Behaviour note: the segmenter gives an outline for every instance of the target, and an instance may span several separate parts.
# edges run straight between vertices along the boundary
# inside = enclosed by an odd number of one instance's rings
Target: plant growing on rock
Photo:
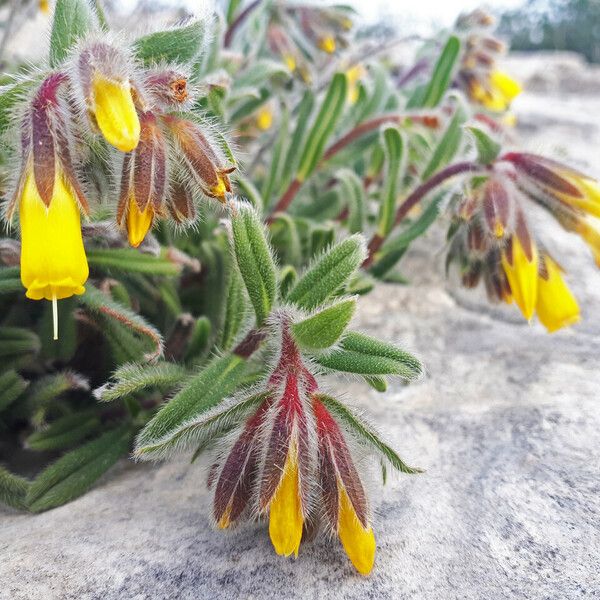
[[[353,34],[352,14],[346,9],[230,0],[225,11],[134,38],[113,36],[100,5],[81,0],[56,1],[48,62],[25,75],[8,76],[0,92],[0,127],[7,143],[0,157],[7,235],[0,242],[0,425],[3,431],[0,500],[13,507],[36,512],[62,505],[83,493],[122,456],[154,461],[182,452],[210,454],[211,513],[216,528],[231,528],[245,520],[265,520],[276,552],[298,555],[301,541],[323,531],[338,537],[353,565],[362,575],[371,572],[375,556],[375,530],[366,485],[365,463],[409,474],[415,473],[370,425],[333,392],[329,374],[353,374],[381,393],[393,377],[409,383],[423,372],[419,361],[398,346],[351,330],[358,295],[369,293],[378,280],[401,281],[394,269],[413,242],[442,214],[450,217],[448,263],[458,264],[463,283],[470,288],[483,279],[491,300],[514,301],[528,320],[535,314],[550,331],[576,322],[580,312],[556,261],[535,234],[535,217],[528,214],[533,202],[547,209],[565,229],[576,232],[599,254],[600,236],[590,217],[599,215],[600,191],[594,180],[549,159],[502,147],[510,136],[505,113],[519,86],[494,66],[502,45],[491,35],[489,17],[478,12],[461,18],[441,46],[429,44],[414,65],[398,66],[386,45]]]

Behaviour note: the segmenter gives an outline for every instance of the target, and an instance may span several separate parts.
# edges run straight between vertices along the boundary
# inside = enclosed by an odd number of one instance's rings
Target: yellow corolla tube
[[[511,289],[511,294],[513,299],[526,319],[530,321],[533,316],[536,307],[538,284],[538,256],[535,244],[532,243],[531,257],[528,256],[517,235],[512,237],[512,246],[510,255],[505,252],[502,253],[502,265]]]
[[[145,238],[152,224],[154,216],[154,210],[150,202],[141,212],[134,197],[131,195],[126,220],[126,227],[128,235],[128,241],[132,247],[137,248]]]
[[[295,448],[290,448],[281,479],[270,506],[269,534],[273,545],[277,554],[287,556],[293,554],[297,557],[302,535],[304,521],[302,511],[299,490],[298,466]]]
[[[545,273],[539,275],[536,311],[540,321],[550,333],[578,322],[580,318],[580,310],[576,299],[562,277],[560,268],[549,256],[543,258],[545,266]]]
[[[107,142],[122,152],[130,152],[137,147],[140,136],[140,121],[133,100],[131,87],[128,81],[117,81],[108,78],[97,72],[92,79],[92,104],[91,109],[95,117],[97,125]]]
[[[339,490],[338,534],[347,555],[354,566],[361,575],[368,575],[372,570],[375,558],[376,543],[373,531],[371,527],[366,528],[360,523],[355,511],[345,490],[340,483]]]
[[[82,238],[79,206],[73,191],[59,168],[57,168],[52,197],[48,207],[44,204],[38,192],[31,169],[25,179],[19,206],[21,237],[21,280],[28,298],[35,300],[45,299],[53,301],[55,318],[55,340],[57,335],[56,300],[83,293],[89,271]]]

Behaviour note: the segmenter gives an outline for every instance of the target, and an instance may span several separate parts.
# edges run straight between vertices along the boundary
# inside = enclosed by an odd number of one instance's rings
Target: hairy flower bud
[[[200,187],[203,193],[222,202],[226,202],[226,194],[232,190],[228,175],[235,170],[235,167],[225,167],[224,162],[214,143],[210,142],[197,124],[189,120],[169,115],[163,117],[172,134],[184,164]]]
[[[119,225],[127,228],[129,243],[134,247],[139,246],[144,239],[153,222],[155,215],[162,215],[166,188],[166,147],[164,137],[158,125],[156,117],[150,112],[140,114],[141,127],[140,140],[135,150],[124,157],[121,179],[121,186],[119,203],[117,211],[117,221]]]
[[[152,105],[164,112],[172,110],[182,110],[189,102],[190,93],[188,83],[188,75],[178,70],[166,68],[164,69],[158,69],[148,72],[145,78],[144,87],[148,95]]]
[[[77,55],[73,79],[79,83],[79,90],[91,122],[102,134],[108,143],[123,152],[130,152],[137,146],[140,135],[140,124],[134,101],[135,92],[132,88],[132,69],[129,58],[123,50],[104,42],[96,41],[84,47]]]

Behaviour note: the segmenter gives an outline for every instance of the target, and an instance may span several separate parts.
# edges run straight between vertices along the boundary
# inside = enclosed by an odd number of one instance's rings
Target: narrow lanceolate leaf
[[[366,249],[362,236],[354,235],[331,248],[316,259],[314,263],[299,280],[287,297],[289,302],[305,310],[314,310],[337,292],[340,287],[344,285],[357,270],[366,256]]]
[[[276,274],[274,260],[266,238],[264,227],[257,214],[254,210],[246,206],[239,206],[236,214],[232,216],[233,247],[237,263],[256,314],[257,325],[261,325],[270,313],[276,296]]]
[[[282,181],[281,183],[282,187],[286,187],[290,183],[300,161],[301,153],[294,150],[301,148],[305,139],[308,124],[315,102],[314,94],[311,90],[307,90],[299,104],[297,110],[296,125],[290,141],[289,148],[293,150],[289,152],[283,167]]]
[[[89,265],[108,272],[127,273],[140,273],[151,275],[176,276],[181,270],[181,266],[164,257],[158,257],[143,253],[135,249],[127,248],[116,248],[110,249],[93,248],[86,250]]]
[[[328,348],[337,342],[347,327],[355,311],[356,304],[354,299],[347,299],[339,302],[318,312],[314,315],[304,320],[292,325],[292,333],[295,340],[301,347],[311,350],[316,350]]]
[[[132,433],[129,425],[123,425],[80,447],[67,453],[40,473],[32,483],[26,497],[27,505],[32,512],[40,512],[64,504],[86,492],[102,474],[106,472],[119,458],[127,453]]]
[[[243,323],[246,312],[247,302],[242,281],[238,273],[235,269],[231,269],[227,293],[224,319],[220,339],[219,346],[221,350],[229,350],[237,336]]]
[[[443,98],[451,82],[454,71],[456,67],[460,52],[460,42],[457,36],[451,36],[448,40],[441,53],[439,58],[434,67],[431,79],[425,87],[411,98],[407,106],[409,108],[419,108],[417,107],[429,108],[437,106]]]
[[[123,398],[132,394],[138,393],[150,388],[157,388],[163,392],[181,386],[187,375],[185,368],[177,364],[166,362],[162,362],[152,365],[146,365],[133,363],[123,365],[116,370],[112,377],[112,381],[95,390],[94,394],[99,401],[107,402]]]
[[[33,432],[26,440],[26,446],[34,450],[41,451],[57,450],[71,447],[98,431],[101,425],[99,417],[94,411],[86,411],[65,416],[58,419],[48,426],[45,430]]]
[[[0,413],[4,410],[19,398],[27,388],[30,383],[24,379],[14,370],[9,370],[0,375]]]
[[[362,182],[356,173],[350,169],[342,169],[336,173],[336,177],[341,184],[342,192],[342,199],[348,208],[348,217],[347,224],[348,228],[351,233],[358,233],[363,231],[365,226],[367,209],[366,206],[366,200],[364,188]]]
[[[458,107],[442,137],[439,141],[430,159],[421,176],[423,180],[427,179],[451,161],[459,150],[463,135],[463,130],[462,126],[466,118],[465,112],[462,107]]]
[[[190,362],[201,358],[208,350],[209,341],[211,337],[212,327],[210,320],[207,317],[203,316],[197,319],[184,357],[186,362]]]
[[[425,232],[440,214],[441,206],[445,193],[440,193],[435,197],[419,217],[410,225],[395,236],[386,241],[382,248],[383,253],[407,248],[413,241],[425,233]]]
[[[235,392],[244,376],[245,370],[245,360],[236,355],[227,355],[215,359],[197,375],[188,381],[186,385],[168,402],[164,405],[137,437],[134,453],[136,457],[143,458],[145,453],[145,448],[154,444],[158,440],[165,440],[179,429],[181,425],[219,404],[222,400]]]
[[[316,361],[327,369],[372,376],[383,375],[395,375],[407,380],[414,380],[422,374],[422,367],[420,363],[415,357],[392,344],[384,342],[358,332],[350,332],[341,340],[339,348],[325,355],[316,357]]]
[[[477,151],[478,157],[478,162],[484,165],[487,165],[493,162],[498,156],[502,148],[500,144],[491,138],[486,132],[479,128],[474,126],[466,127],[473,137]]]
[[[387,170],[385,176],[385,182],[381,194],[381,201],[377,233],[382,237],[386,237],[393,227],[394,222],[399,175],[402,169],[402,165],[404,153],[404,140],[397,127],[388,127],[383,132],[383,137],[387,166]]]
[[[94,29],[94,24],[95,17],[91,11],[90,4],[87,0],[57,0],[55,6],[54,17],[50,41],[50,67],[57,67],[66,59],[70,51],[78,40]]]
[[[394,468],[401,472],[408,474],[415,474],[423,472],[422,469],[410,467],[400,457],[390,446],[383,442],[375,431],[342,403],[335,398],[322,394],[318,394],[317,399],[323,403],[333,416],[340,420],[348,431],[361,443],[377,452],[381,457],[386,459]]]
[[[92,285],[87,285],[85,294],[79,297],[79,301],[91,313],[100,317],[108,327],[103,333],[108,336],[112,335],[116,344],[120,340],[124,343],[137,343],[141,341],[152,344],[152,351],[144,356],[149,360],[155,360],[163,353],[163,339],[159,332],[144,319],[113,300]],[[121,337],[121,333],[128,334]]]
[[[36,334],[24,328],[14,327],[0,327],[0,358],[6,358],[24,355],[31,353],[36,353],[40,350],[41,344]]]
[[[146,460],[161,460],[176,452],[179,453],[200,447],[205,448],[215,438],[241,422],[250,412],[266,399],[266,394],[262,393],[242,400],[234,399],[200,413],[190,420],[184,423],[163,437],[142,447],[137,447],[135,453],[137,457]]]
[[[12,473],[0,466],[0,503],[19,509],[26,509],[25,498],[30,485],[27,480]]]
[[[185,64],[191,62],[200,52],[204,43],[206,32],[205,20],[198,20],[188,25],[150,34],[137,39],[134,44],[134,52],[137,58],[145,64],[155,64],[163,62]]]
[[[326,142],[334,131],[335,126],[343,111],[346,95],[347,82],[344,73],[337,73],[332,79],[318,114],[313,124],[302,152],[301,159],[297,175],[298,181],[305,181],[312,172],[323,154]]]
[[[289,112],[285,106],[281,106],[281,117],[278,124],[279,130],[271,155],[271,163],[264,181],[262,192],[262,196],[270,206],[273,193],[279,190],[283,167],[289,147],[289,134],[288,130],[289,124]]]

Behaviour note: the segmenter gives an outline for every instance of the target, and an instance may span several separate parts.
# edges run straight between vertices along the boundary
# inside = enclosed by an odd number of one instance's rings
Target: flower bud
[[[192,193],[187,185],[176,181],[171,185],[171,189],[167,201],[167,207],[172,218],[179,224],[188,221],[193,221],[196,216],[196,209],[193,200]]]
[[[129,64],[129,58],[122,50],[103,42],[94,42],[82,49],[78,56],[75,71],[86,108],[93,125],[100,131],[108,143],[123,152],[130,152],[137,146],[140,135],[140,125],[134,101],[134,91],[131,86],[132,70]]]
[[[117,211],[117,221],[119,225],[126,228],[130,245],[137,248],[144,239],[151,226],[155,215],[162,215],[166,185],[166,149],[164,137],[159,127],[155,116],[149,112],[140,114],[141,130],[139,143],[134,151],[124,157],[121,179],[121,186],[119,203]]]
[[[184,163],[206,196],[218,199],[221,203],[226,201],[226,194],[232,191],[228,175],[235,170],[235,167],[225,167],[214,144],[210,142],[197,125],[192,121],[170,115],[162,117],[172,133]]]
[[[504,184],[497,178],[490,178],[485,185],[483,196],[483,200],[484,222],[492,236],[496,238],[503,238],[508,224],[511,203],[508,192]]]
[[[172,69],[152,70],[146,75],[144,87],[153,105],[160,109],[163,113],[172,110],[181,110],[188,104],[189,96],[188,77],[185,73]]]

